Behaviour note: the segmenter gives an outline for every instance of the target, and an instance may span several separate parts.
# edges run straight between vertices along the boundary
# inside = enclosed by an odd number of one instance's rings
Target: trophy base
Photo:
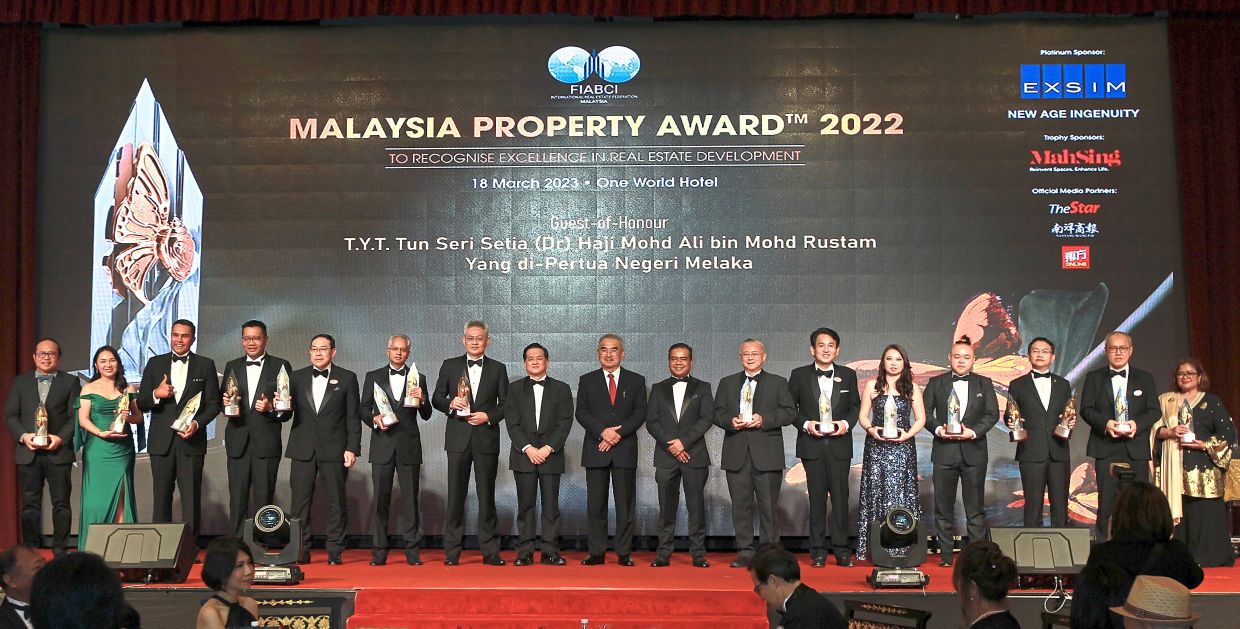
[[[1009,436],[1011,442],[1015,443],[1022,442],[1026,440],[1028,436],[1026,429],[1015,429],[1010,431]]]
[[[740,418],[741,422],[747,424],[752,423],[753,419],[752,413],[741,413]]]
[[[116,421],[109,425],[109,431],[117,433],[122,433],[125,429],[125,422],[121,421]]]
[[[42,448],[50,445],[50,437],[45,435],[37,435],[32,438],[32,442],[34,446]]]
[[[1058,437],[1065,439],[1069,439],[1071,436],[1073,431],[1072,429],[1062,425],[1057,425],[1054,430],[1054,434]]]
[[[886,439],[894,439],[898,437],[898,430],[885,428],[881,430],[881,436]]]
[[[399,419],[394,416],[384,416],[381,421],[381,422],[385,427],[389,427],[398,423],[399,423]]]
[[[1196,440],[1194,432],[1188,432],[1181,435],[1180,440],[1180,444],[1193,444]]]
[[[238,406],[225,406],[224,409],[224,414],[229,417],[240,417],[240,410]]]
[[[950,424],[946,427],[945,432],[946,434],[952,436],[960,436],[964,434],[963,426],[959,424],[954,425],[950,425]]]
[[[287,401],[276,401],[273,406],[274,410],[278,412],[285,412],[291,410],[291,404]]]
[[[1130,424],[1126,423],[1120,423],[1115,426],[1114,432],[1125,435],[1126,435],[1132,432],[1132,428]]]
[[[402,405],[406,408],[419,408],[421,404],[420,398],[409,398],[407,397]]]
[[[468,407],[457,411],[456,413],[458,417],[467,417],[472,414],[472,410]]]

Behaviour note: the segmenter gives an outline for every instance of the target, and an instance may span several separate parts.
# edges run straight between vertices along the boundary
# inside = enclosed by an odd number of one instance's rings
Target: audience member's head
[[[34,629],[115,629],[134,626],[134,614],[125,601],[119,576],[97,555],[85,552],[68,553],[47,563],[34,578],[31,595],[30,620]]]
[[[207,546],[202,569],[201,578],[208,587],[217,592],[226,591],[236,594],[246,591],[252,584],[254,570],[251,551],[243,541],[234,537],[217,537]]]
[[[1124,627],[1140,629],[1163,627],[1190,627],[1200,619],[1200,614],[1192,613],[1190,606],[1190,591],[1181,583],[1171,578],[1159,576],[1139,575],[1133,582],[1130,592],[1122,605],[1110,609],[1124,618]]]
[[[26,545],[17,545],[0,552],[0,589],[4,590],[6,596],[16,601],[26,604],[30,603],[32,583],[36,574],[46,563],[45,558],[38,552]]]
[[[770,605],[778,610],[800,583],[800,566],[794,555],[780,546],[772,544],[763,544],[750,560],[748,566],[754,585],[754,591]]]
[[[1110,539],[1122,542],[1164,542],[1170,540],[1173,528],[1169,505],[1165,496],[1159,488],[1147,482],[1130,482],[1123,485],[1118,494],[1110,521]]]
[[[962,550],[956,562],[953,575],[953,584],[956,590],[962,597],[967,596],[979,597],[989,602],[1000,602],[1005,598],[1010,588],[1016,584],[1017,572],[1015,562],[1003,554],[998,545],[990,541],[980,540],[971,543]]]

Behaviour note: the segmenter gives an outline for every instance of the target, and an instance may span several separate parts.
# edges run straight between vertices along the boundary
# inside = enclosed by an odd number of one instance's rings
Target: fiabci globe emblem
[[[634,78],[640,70],[641,64],[639,56],[632,49],[622,46],[611,46],[599,51],[590,51],[574,46],[567,46],[554,51],[548,59],[548,70],[552,77],[563,83],[571,84],[581,83],[593,75],[609,83],[624,83]]]

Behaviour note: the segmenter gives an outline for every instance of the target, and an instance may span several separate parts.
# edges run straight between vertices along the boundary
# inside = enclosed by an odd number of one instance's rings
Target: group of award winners
[[[422,539],[419,480],[423,456],[419,425],[437,411],[446,416],[447,493],[443,542],[447,566],[460,563],[471,476],[478,509],[478,542],[484,565],[504,565],[494,500],[502,429],[510,436],[508,462],[517,492],[516,566],[532,565],[537,537],[540,564],[561,565],[559,491],[573,419],[584,428],[580,464],[586,471],[588,543],[583,565],[605,564],[610,514],[615,514],[614,551],[618,564],[632,567],[638,466],[654,464],[659,506],[655,567],[669,566],[681,493],[687,506],[689,549],[693,566],[707,567],[705,488],[712,464],[705,437],[715,426],[723,431],[721,457],[732,508],[737,555],[731,566],[745,567],[761,542],[778,544],[777,503],[785,472],[784,428],[792,427],[808,490],[810,562],[820,568],[832,553],[840,566],[853,566],[855,553],[870,556],[869,524],[899,506],[921,517],[915,437],[924,429],[932,436],[933,519],[944,565],[951,565],[955,498],[961,495],[966,534],[975,541],[984,537],[988,434],[1002,418],[993,381],[974,371],[974,343],[962,336],[949,347],[949,369],[918,386],[907,351],[894,343],[883,349],[875,378],[859,383],[856,371],[838,363],[840,334],[823,326],[808,336],[812,363],[794,369],[788,379],[765,370],[766,350],[758,339],[739,344],[740,370],[712,385],[693,376],[693,347],[679,342],[668,349],[669,376],[648,387],[645,377],[622,367],[625,348],[620,336],[605,333],[596,345],[599,368],[579,377],[575,399],[568,384],[548,375],[551,351],[535,342],[521,352],[525,376],[510,381],[505,364],[486,354],[491,339],[486,322],[470,321],[463,328],[464,355],[443,360],[433,385],[412,358],[409,336],[391,335],[382,366],[361,376],[335,364],[336,341],[326,333],[310,339],[308,366],[294,370],[289,361],[267,354],[267,325],[254,319],[241,325],[242,356],[227,363],[219,376],[213,360],[191,352],[196,332],[193,322],[178,319],[171,327],[171,352],[150,358],[137,385],[129,384],[117,351],[107,345],[96,350],[89,383],[58,369],[61,349],[53,338],[36,343],[33,371],[16,377],[5,405],[6,421],[18,444],[15,456],[22,489],[21,529],[26,543],[40,542],[44,485],[52,502],[53,552],[63,553],[69,536],[71,468],[79,448],[83,467],[78,546],[84,547],[91,524],[137,521],[133,480],[135,439],[145,439],[153,481],[152,521],[173,522],[173,493],[180,491],[179,520],[199,531],[206,426],[222,413],[228,478],[230,532],[237,535],[253,507],[273,503],[280,458],[290,459],[291,516],[302,519],[302,562],[309,562],[311,504],[319,484],[326,490],[328,564],[341,564],[347,531],[346,476],[360,455],[363,428],[369,430],[373,499],[372,565],[387,563],[393,480],[400,484],[403,551],[407,564],[421,565]],[[1172,391],[1159,396],[1153,375],[1130,365],[1132,337],[1116,331],[1105,338],[1107,365],[1086,375],[1078,406],[1068,380],[1052,372],[1055,344],[1039,336],[1027,345],[1030,371],[1009,383],[1003,419],[1013,439],[1024,492],[1024,526],[1042,526],[1044,496],[1049,498],[1051,525],[1068,526],[1069,440],[1079,416],[1089,427],[1087,456],[1093,457],[1099,491],[1098,536],[1105,540],[1121,471],[1139,480],[1155,479],[1168,498],[1180,538],[1203,566],[1232,564],[1222,489],[1236,430],[1198,360],[1185,358],[1175,367]],[[857,521],[849,520],[853,431],[859,423],[864,434]],[[638,462],[638,439],[654,437],[654,461]],[[290,423],[286,445],[281,443],[283,423]],[[149,432],[139,429],[149,412]]]

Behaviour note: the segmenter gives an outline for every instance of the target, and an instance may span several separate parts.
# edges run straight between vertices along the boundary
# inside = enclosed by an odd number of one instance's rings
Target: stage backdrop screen
[[[196,350],[222,365],[240,355],[241,322],[260,318],[270,327],[270,352],[305,367],[311,336],[324,331],[338,339],[337,363],[360,374],[384,365],[389,334],[409,334],[416,367],[433,381],[442,360],[462,354],[462,325],[472,318],[490,323],[493,340],[487,353],[522,377],[521,348],[536,341],[550,349],[551,375],[572,384],[597,365],[595,347],[605,331],[624,337],[624,366],[655,382],[667,377],[667,347],[681,341],[694,347],[694,374],[712,383],[739,370],[738,344],[749,336],[765,342],[769,371],[783,375],[810,361],[809,332],[825,324],[842,335],[841,362],[872,378],[881,348],[894,341],[909,349],[919,383],[946,369],[951,339],[966,333],[976,342],[977,371],[994,378],[1001,397],[1012,378],[1029,371],[1025,345],[1039,335],[1058,344],[1056,370],[1079,386],[1086,371],[1104,364],[1100,342],[1112,328],[1133,331],[1135,364],[1155,373],[1161,388],[1187,342],[1168,59],[1163,21],[974,21],[777,23],[509,24],[49,30],[44,38],[40,137],[39,330],[61,339],[66,369],[85,370],[96,346],[117,345],[133,379],[152,355],[167,351],[170,322],[184,316],[200,324]],[[1020,483],[1007,430],[990,430],[986,514],[992,526],[1020,523]],[[423,423],[422,506],[426,533],[441,533],[446,492],[442,413]],[[204,533],[226,533],[227,485],[221,421],[211,424],[204,493]],[[582,428],[573,426],[561,498],[565,535],[585,535]],[[789,536],[807,531],[806,489],[789,427],[779,526]],[[1073,439],[1072,518],[1092,523],[1097,502],[1081,424]],[[718,460],[723,434],[716,428],[706,436],[714,462],[707,495],[710,535],[732,535],[730,504]],[[638,535],[655,534],[657,509],[650,436],[642,431],[639,465]],[[364,444],[361,463],[349,473],[349,530],[356,535],[370,531],[371,483]],[[497,492],[502,533],[515,533],[515,498],[504,434]],[[924,515],[931,506],[930,435],[917,437]],[[139,455],[139,496],[150,496],[149,464]],[[859,477],[864,436],[855,429],[854,481]],[[288,505],[285,463],[277,498]]]

